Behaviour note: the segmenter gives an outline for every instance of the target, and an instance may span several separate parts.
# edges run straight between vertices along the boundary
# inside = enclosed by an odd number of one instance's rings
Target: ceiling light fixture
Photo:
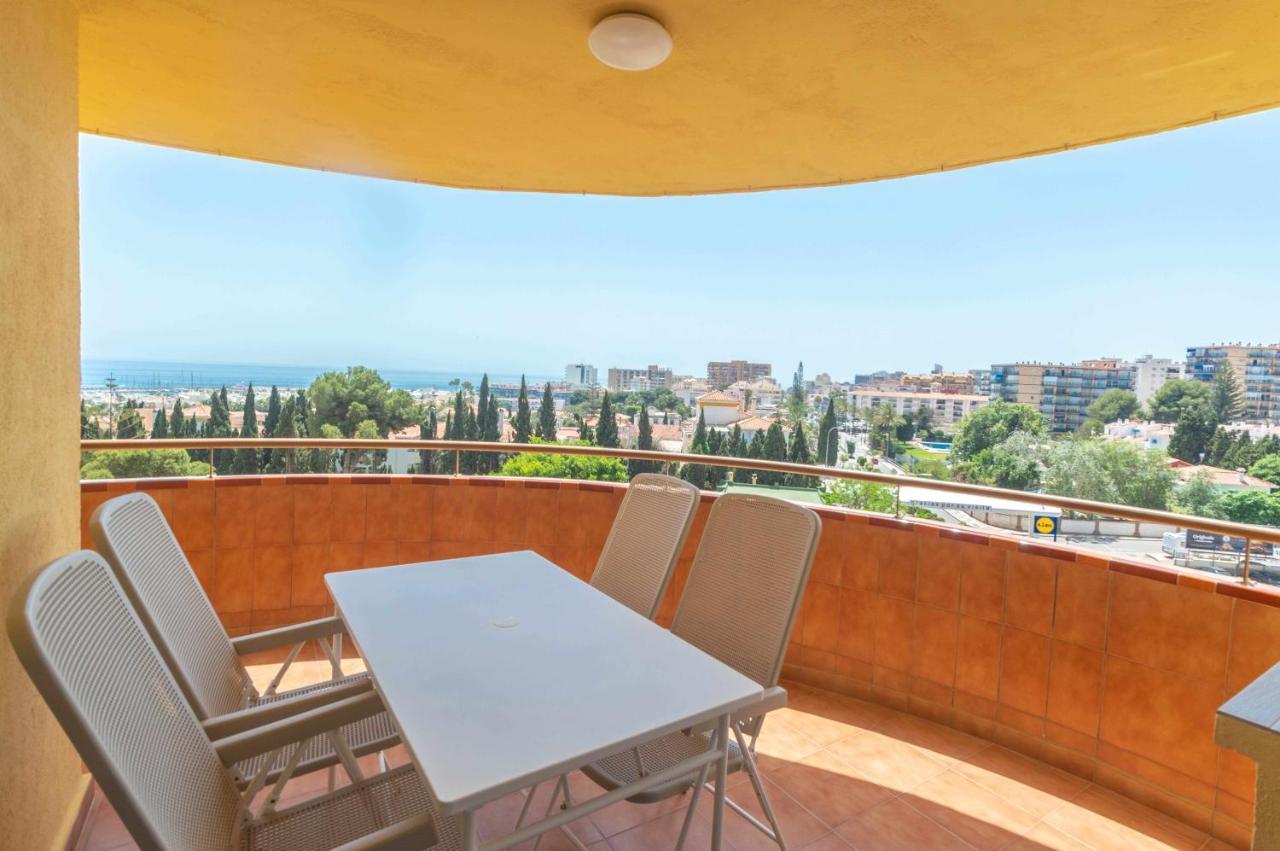
[[[595,26],[588,39],[590,50],[599,61],[613,68],[630,71],[648,70],[662,63],[670,55],[672,48],[672,37],[658,21],[646,15],[635,13],[620,13],[606,17]]]

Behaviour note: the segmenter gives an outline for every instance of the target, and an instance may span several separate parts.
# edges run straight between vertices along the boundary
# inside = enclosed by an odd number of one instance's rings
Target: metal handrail
[[[305,438],[214,438],[210,439],[167,439],[81,440],[81,451],[179,448],[198,450],[241,449],[351,449],[385,451],[397,449],[424,451],[464,452],[559,454],[706,465],[827,478],[870,482],[897,488],[914,485],[951,493],[1028,501],[1084,513],[1191,528],[1244,539],[1280,544],[1280,528],[1268,527],[1033,492],[1025,492],[959,482],[758,459],[554,443],[526,444],[447,440],[333,439]]]

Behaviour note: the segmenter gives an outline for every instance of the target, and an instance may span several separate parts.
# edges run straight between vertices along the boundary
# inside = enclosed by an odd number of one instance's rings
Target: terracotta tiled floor
[[[1226,846],[1185,825],[1095,785],[982,740],[891,709],[791,685],[790,707],[769,717],[758,745],[766,785],[790,848],[829,851],[885,849],[1209,849],[1226,851]],[[622,802],[574,823],[575,833],[594,851],[635,851],[673,847],[688,799],[682,797],[646,807]],[[105,800],[95,800],[82,848],[88,851],[135,847]],[[524,799],[515,794],[482,809],[479,822],[482,836],[493,837],[511,829]],[[734,813],[726,813],[726,845],[734,849],[776,848]],[[295,802],[324,790],[324,772],[291,782],[281,804]],[[706,848],[710,833],[710,809],[704,796],[687,848]],[[746,776],[731,776],[730,796],[759,816],[760,812]],[[315,662],[296,666],[285,685],[296,686],[325,677],[328,669]],[[562,834],[546,835],[540,849],[559,851],[572,848]],[[572,776],[578,799],[594,795],[595,787],[581,774]],[[535,791],[534,812],[544,811],[550,783]],[[392,765],[405,761],[402,749],[388,753]],[[264,666],[253,673],[268,678],[272,669]]]

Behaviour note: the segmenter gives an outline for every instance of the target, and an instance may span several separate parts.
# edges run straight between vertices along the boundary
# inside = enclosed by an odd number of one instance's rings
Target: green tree
[[[175,438],[187,437],[187,428],[181,398],[177,398],[174,403],[168,425],[170,434]]]
[[[1176,379],[1164,383],[1156,392],[1148,402],[1149,412],[1153,421],[1168,423],[1176,423],[1186,409],[1199,403],[1210,404],[1210,384],[1197,381]]]
[[[1280,486],[1280,453],[1274,453],[1265,456],[1253,464],[1249,469],[1249,474]]]
[[[242,428],[239,435],[243,438],[257,438],[258,432],[256,406],[256,400],[253,386],[251,382],[247,387],[244,405]],[[232,466],[232,472],[238,474],[255,474],[259,472],[259,452],[255,449],[236,450]]]
[[[547,382],[544,387],[541,405],[538,415],[538,435],[543,441],[548,443],[556,441],[556,416],[554,404],[554,399],[550,382]]]
[[[817,444],[817,453],[818,463],[828,466],[835,466],[838,459],[839,434],[836,420],[835,405],[834,399],[829,398],[826,411],[820,422]]]
[[[269,397],[267,410],[265,415],[262,432],[262,437],[272,437],[276,435],[282,408],[282,401],[277,387],[272,385]]]
[[[812,460],[807,439],[803,426],[803,422],[797,422],[792,433],[788,459],[791,463],[802,464],[811,464]],[[787,475],[785,480],[787,485],[794,487],[813,488],[818,486],[818,481],[816,477],[792,473]]]
[[[649,451],[654,448],[651,423],[648,414],[647,406],[642,406],[639,411],[637,443],[637,449]],[[658,462],[640,459],[631,459],[627,463],[630,478],[643,473],[656,472]]]
[[[116,424],[116,439],[141,439],[147,437],[145,427],[137,408],[127,405]]]
[[[81,479],[138,478],[153,478],[183,476],[204,476],[208,474],[208,464],[191,461],[186,451],[179,449],[149,449],[145,450],[119,450],[85,453],[86,457],[80,472]]]
[[[1040,481],[1043,438],[1023,432],[1016,432],[1003,442],[993,447],[983,449],[964,466],[962,471],[966,479],[1003,488],[1021,490],[1033,490],[1039,487]]]
[[[529,443],[532,433],[531,413],[525,376],[522,374],[520,389],[517,404],[517,410],[514,428],[514,439],[516,443],[523,444]]]
[[[420,426],[420,439],[429,440],[436,439],[438,424],[437,414],[434,406],[429,406],[426,410],[426,414]],[[430,474],[436,472],[437,461],[436,457],[437,453],[431,450],[420,450],[419,455],[420,460],[419,467],[419,472],[423,474]]]
[[[1215,369],[1211,383],[1210,401],[1217,421],[1224,424],[1238,420],[1245,414],[1245,402],[1244,391],[1234,368],[1229,361],[1224,361]]]
[[[879,513],[894,513],[896,498],[892,488],[874,483],[849,480],[838,480],[828,483],[820,495],[824,504]]]
[[[1219,496],[1214,505],[1215,512],[1224,519],[1236,522],[1270,526],[1280,526],[1280,494],[1266,493],[1259,491],[1228,491]]]
[[[788,393],[786,403],[789,419],[793,426],[803,420],[807,411],[807,405],[803,363],[801,360],[793,376],[792,385]]]
[[[163,406],[158,406],[152,428],[151,439],[165,439],[169,437],[168,423],[166,413]]]
[[[575,414],[579,429],[579,439],[589,445],[596,445],[596,440],[595,433],[587,421],[584,413]]]
[[[1204,517],[1217,517],[1216,505],[1219,493],[1211,474],[1201,469],[1176,489],[1172,499],[1172,509],[1180,513]]]
[[[704,455],[709,454],[709,445],[704,414],[700,412],[690,445],[690,453],[696,455]],[[708,467],[702,464],[690,463],[683,466],[680,477],[702,489],[708,485]]]
[[[620,446],[616,419],[609,393],[606,389],[603,395],[596,434],[596,442],[600,447],[616,448]]]
[[[882,403],[870,409],[867,420],[870,429],[869,442],[871,447],[879,446],[883,454],[887,457],[893,457],[893,441],[897,427],[900,423],[901,419],[892,405]]]
[[[1045,444],[1042,485],[1045,492],[1057,495],[1110,503],[1162,510],[1167,508],[1177,480],[1176,473],[1168,466],[1162,453],[1146,451],[1127,443],[1081,439],[1070,439]]]
[[[522,453],[508,458],[499,471],[501,475],[517,477],[550,478],[623,482],[627,480],[627,469],[620,459],[588,456],[555,455],[544,453]],[[568,445],[589,445],[581,441],[571,441]],[[534,443],[542,441],[535,439]]]
[[[1117,388],[1108,389],[1089,405],[1087,414],[1089,419],[1104,424],[1130,419],[1139,408],[1139,403],[1136,393],[1129,390]]]
[[[1032,435],[1040,435],[1046,432],[1044,417],[1034,407],[1024,404],[1012,403],[996,400],[964,417],[957,425],[950,455],[953,461],[962,462],[967,461],[983,450],[991,448],[1003,442],[1016,432],[1025,432]]]
[[[1184,410],[1178,420],[1169,443],[1169,455],[1197,465],[1207,455],[1210,443],[1216,431],[1217,421],[1212,408],[1205,404],[1196,404]]]
[[[419,419],[417,407],[411,395],[406,390],[393,390],[377,371],[361,366],[353,366],[344,372],[334,371],[325,373],[315,379],[307,392],[307,398],[313,409],[308,427],[315,432],[324,424],[334,425],[344,437],[353,437],[357,427],[366,420],[374,420],[380,438],[386,438],[391,432],[402,429]]]
[[[707,436],[707,454],[714,456],[728,456],[727,447],[728,436],[724,432],[714,429],[710,429]],[[707,465],[706,476],[707,485],[710,489],[717,490],[723,485],[727,476],[727,468],[717,465]]]
[[[101,439],[101,430],[96,418],[88,414],[84,400],[82,399],[80,405],[81,439]]]
[[[778,461],[786,461],[788,457],[788,450],[786,437],[780,422],[773,421],[764,436],[761,452],[761,460]],[[785,474],[771,471],[758,471],[756,479],[758,484],[771,485],[781,485],[785,480]]]

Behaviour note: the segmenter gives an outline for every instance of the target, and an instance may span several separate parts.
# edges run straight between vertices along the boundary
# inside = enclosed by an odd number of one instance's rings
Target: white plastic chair
[[[106,501],[91,516],[90,529],[95,545],[108,562],[183,693],[212,738],[230,735],[336,700],[358,695],[371,689],[367,673],[342,674],[340,638],[345,629],[339,617],[326,618],[230,639],[158,506],[148,494],[134,492]],[[344,727],[339,736],[313,739],[293,770],[302,773],[343,763],[349,773],[357,756],[393,747],[399,740],[393,723],[385,713],[378,713]],[[291,664],[308,641],[315,641],[329,660],[334,679],[284,692],[276,691]],[[268,687],[260,694],[239,657],[249,653],[288,646],[293,645]],[[262,769],[265,755],[258,755],[236,766],[238,782],[244,785]],[[267,779],[274,779],[285,767],[284,761],[271,765]]]
[[[639,474],[631,480],[591,578],[591,585],[650,620],[655,616],[695,516],[700,497],[699,489],[689,482],[659,474]]]
[[[797,504],[753,494],[730,494],[719,497],[712,508],[671,628],[672,632],[759,683],[765,690],[762,702],[739,712],[731,721],[730,772],[746,769],[769,825],[765,825],[732,800],[725,802],[785,851],[786,845],[755,764],[754,748],[767,712],[786,706],[786,691],[778,686],[785,651],[796,618],[821,531],[821,520],[813,511]],[[671,734],[583,767],[583,772],[600,786],[610,791],[670,766],[707,747],[708,729]],[[677,848],[684,844],[707,773],[705,768],[699,777],[687,777],[628,798],[634,803],[651,803],[694,789]],[[552,796],[561,793],[568,799],[568,785],[563,783]]]
[[[370,692],[339,700],[266,725],[211,742],[108,565],[98,554],[83,550],[54,562],[33,576],[15,596],[6,619],[10,641],[27,672],[134,839],[142,849],[197,851],[265,851],[269,849],[367,851],[374,849],[461,848],[458,820],[441,818],[428,789],[411,765],[364,779],[357,776],[348,787],[278,812],[269,804],[255,815],[249,805],[263,783],[260,776],[242,795],[228,768],[262,752],[282,752],[293,765],[309,740],[330,736],[334,729],[383,711],[377,695]]]

